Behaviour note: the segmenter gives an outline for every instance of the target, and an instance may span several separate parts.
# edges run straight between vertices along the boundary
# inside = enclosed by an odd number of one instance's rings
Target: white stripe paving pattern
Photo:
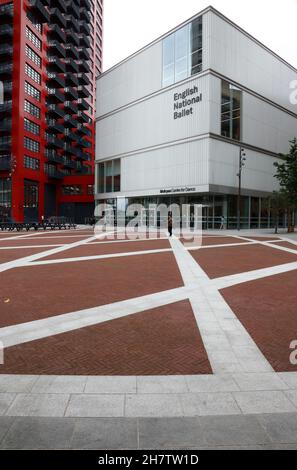
[[[53,393],[56,397],[58,411],[53,404],[46,414],[52,416],[97,416],[121,416],[158,417],[290,412],[297,412],[297,372],[276,373],[221,295],[218,289],[297,269],[297,262],[272,267],[223,277],[211,280],[192,257],[189,252],[177,238],[169,240],[185,286],[174,289],[123,301],[26,323],[0,328],[0,338],[6,347],[109,321],[186,299],[190,301],[199,330],[213,370],[213,375],[189,376],[122,377],[112,376],[107,377],[51,376],[24,376],[0,375],[0,395],[7,404],[1,408],[2,414],[31,416],[33,407],[35,416],[43,416],[46,402]],[[94,241],[94,236],[58,247],[0,265],[0,271],[45,263],[42,258]],[[283,246],[273,245],[269,241],[253,240],[245,236],[232,236],[242,239],[244,243],[232,243],[232,246],[259,244],[284,251],[297,253]],[[123,252],[95,257],[84,257],[84,259],[94,259],[123,256]],[[162,249],[124,254],[129,256],[167,251]],[[79,260],[65,258],[57,262],[70,262]],[[297,245],[297,241],[282,239]],[[230,246],[218,244],[217,248]]]

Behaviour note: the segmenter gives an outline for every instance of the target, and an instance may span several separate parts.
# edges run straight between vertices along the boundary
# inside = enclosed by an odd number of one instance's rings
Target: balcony
[[[58,57],[52,56],[54,57],[48,57],[48,69],[51,71],[56,71],[61,73],[65,73],[66,69],[65,65]]]
[[[10,113],[12,109],[12,100],[8,100],[10,101],[4,101],[4,103],[2,104],[0,104],[0,112],[1,114],[6,113]]]
[[[49,148],[63,149],[64,145],[63,141],[54,136],[47,135],[46,138],[46,146]]]
[[[48,45],[50,54],[51,54],[64,58],[66,57],[66,52],[64,47],[56,40],[51,40]]]
[[[65,45],[65,49],[67,57],[68,58],[72,58],[78,60],[79,60],[79,54],[77,48],[73,47],[74,46],[70,44],[66,44],[68,45]]]
[[[0,9],[1,23],[3,24],[7,22],[8,21],[12,21],[14,13],[14,10],[12,2],[11,4],[6,4],[0,5]]]
[[[86,22],[85,21],[81,21],[80,24],[80,29],[79,33],[80,32],[87,35],[88,36],[89,36],[91,32],[90,28]]]
[[[79,97],[88,98],[90,95],[89,91],[83,86],[79,86],[77,89]]]
[[[71,159],[66,157],[65,155],[63,158],[63,165],[65,168],[76,169],[77,166],[75,161],[71,160]]]
[[[2,155],[4,156],[0,156],[0,171],[9,171],[11,168],[11,155]]]
[[[7,37],[12,38],[13,34],[13,27],[10,25],[1,25],[0,32],[0,36],[4,36]]]
[[[85,161],[89,161],[90,159],[89,154],[90,156],[90,154],[86,152],[81,152],[83,151],[79,150],[76,156],[78,158]]]
[[[29,0],[29,5],[31,6],[31,10],[39,21],[42,23],[49,23],[50,19],[50,17],[49,13],[40,0]]]
[[[81,47],[90,48],[90,39],[86,36],[82,34],[81,34],[78,35],[80,48]]]
[[[69,101],[77,100],[78,98],[78,94],[76,90],[74,88],[70,87],[67,87],[64,89],[65,95]]]
[[[47,167],[49,166],[45,167],[45,172],[49,178],[58,179],[63,179],[65,175],[64,173],[52,167]]]
[[[1,44],[0,47],[0,56],[2,56],[11,57],[13,53],[13,46],[9,44]]]
[[[64,153],[78,157],[80,151],[71,145],[72,144],[65,143],[64,146]]]
[[[77,87],[79,83],[78,80],[78,79],[75,75],[71,73],[67,73],[65,76],[66,84],[68,86],[72,86]]]
[[[78,111],[77,118],[78,121],[81,122],[88,123],[89,121],[89,119],[87,115],[82,111]]]
[[[90,15],[89,11],[86,8],[82,7],[84,8],[80,8],[80,19],[85,20],[87,22],[91,21],[90,20]]]
[[[12,81],[4,81],[3,83],[5,96],[10,95],[12,94],[13,86],[13,85]]]
[[[59,164],[63,164],[63,157],[59,156],[56,152],[52,150],[46,149],[45,152],[45,157],[47,161],[53,162]]]
[[[47,107],[47,114],[50,116],[59,117],[57,118],[62,118],[65,116],[65,112],[64,109],[54,104],[49,104]]]
[[[63,11],[61,12],[66,13],[67,9],[64,1],[62,0],[50,0],[50,6],[53,7],[58,7],[60,11]]]
[[[78,66],[74,61],[74,60],[70,58],[66,58],[68,59],[65,59],[65,63],[66,69],[67,72],[71,72],[78,73]]]
[[[6,153],[10,153],[11,149],[11,136],[5,136],[0,138],[0,151],[5,151]]]
[[[82,124],[78,124],[77,131],[78,134],[83,135],[89,135],[89,129],[88,129]]]
[[[11,75],[13,70],[13,66],[12,63],[2,63],[4,64],[0,64],[0,73],[1,79],[4,76],[9,76]]]
[[[79,85],[84,85],[88,86],[90,83],[90,81],[87,75],[83,73],[81,73],[77,75],[78,81],[79,81]]]
[[[90,71],[90,67],[88,66],[87,62],[83,60],[79,60],[77,63],[77,64],[79,67],[79,72],[89,73],[88,72]]]
[[[89,49],[82,48],[78,48],[78,51],[80,59],[89,60],[90,58],[90,54],[88,50]]]
[[[74,114],[76,114],[78,112],[78,108],[77,104],[72,102],[73,101],[65,101],[64,106],[64,108],[73,113]]]
[[[91,5],[90,0],[80,0],[80,4],[81,6],[87,8],[85,9],[89,10],[91,9]]]
[[[10,133],[11,131],[12,122],[11,119],[7,119],[5,120],[1,120],[0,123],[0,132],[5,133]]]
[[[76,33],[78,33],[80,32],[80,28],[79,23],[76,18],[72,15],[68,15],[64,18],[66,18],[67,24],[67,28],[75,30]]]
[[[83,138],[80,138],[77,143],[77,144],[80,148],[89,149],[91,148],[92,144],[92,143],[87,140]]]
[[[77,137],[76,134],[69,129],[65,129],[64,132],[64,140],[66,140],[70,141],[75,142],[77,141]]]
[[[63,134],[65,129],[63,125],[55,120],[56,119],[48,119],[47,122],[47,127],[48,125],[47,131],[48,133],[59,134]]]
[[[56,103],[61,102],[59,103],[64,103],[65,99],[64,95],[57,89],[55,88],[51,89],[48,89],[48,102],[53,103],[53,102]]]
[[[59,88],[64,88],[65,86],[65,79],[61,76],[56,73],[48,73],[48,79],[47,84],[50,88],[51,86]]]
[[[79,98],[77,104],[78,102],[78,109],[81,110],[88,110],[90,106],[89,105],[86,100],[82,99],[84,98]]]
[[[79,45],[79,36],[75,33],[70,30],[67,30],[66,33],[67,43],[69,43],[73,44],[73,45],[78,47]]]
[[[66,41],[66,36],[64,32],[62,32],[61,28],[56,24],[54,25],[49,25],[49,33],[48,33],[50,37],[58,40],[59,42],[64,44]]]
[[[64,118],[64,126],[70,128],[76,128],[78,124],[78,122],[71,116],[73,115],[66,114]]]
[[[58,8],[51,8],[50,11],[50,22],[58,24],[61,28],[65,29],[67,24],[66,20]]]
[[[67,7],[67,11],[68,13],[72,13],[75,17],[76,18],[78,19],[80,15],[79,7],[77,6],[73,0],[69,0],[71,1],[66,1],[65,3]]]
[[[77,165],[76,169],[76,173],[78,174],[85,175],[90,174],[89,171],[89,166],[84,165],[80,163],[80,164]],[[79,163],[78,161],[77,163]]]

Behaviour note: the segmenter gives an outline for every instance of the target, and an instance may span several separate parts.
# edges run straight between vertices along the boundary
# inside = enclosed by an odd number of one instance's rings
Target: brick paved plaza
[[[100,236],[96,238],[92,230],[80,228],[76,230],[20,233],[0,232],[0,263],[1,281],[0,304],[0,338],[4,347],[4,364],[0,366],[0,439],[2,448],[205,448],[297,448],[297,366],[290,362],[290,344],[297,339],[296,317],[297,237],[283,233],[277,237],[267,231],[233,232],[208,232],[203,235],[202,245],[189,245],[175,236],[169,240],[165,233],[146,240],[143,234],[133,240]]]

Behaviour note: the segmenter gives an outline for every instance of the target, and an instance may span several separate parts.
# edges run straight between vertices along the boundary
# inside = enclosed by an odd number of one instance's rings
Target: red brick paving
[[[174,304],[125,317],[101,324],[8,348],[5,351],[5,365],[0,367],[0,373],[6,374],[105,375],[174,375],[211,374],[212,372],[191,307],[188,301],[183,301]]]
[[[219,245],[224,244],[229,245],[227,244],[242,243],[246,243],[244,240],[238,239],[231,237],[221,236],[223,237],[215,236],[203,236],[202,239],[202,246],[213,245]],[[192,240],[187,240],[183,238],[181,238],[182,243],[192,242],[190,241]]]
[[[149,250],[153,250],[166,249],[170,248],[169,240],[144,240],[146,241],[132,242],[115,243],[99,244],[94,244],[92,243],[59,253],[56,255],[52,255],[42,259],[44,260],[48,260],[88,256],[92,256],[108,254],[119,253],[133,252]]]
[[[0,246],[32,246],[30,245],[36,246],[41,245],[39,246],[46,245],[61,245],[74,243],[80,241],[80,239],[72,238],[50,238],[46,239],[34,237],[30,238],[26,238],[17,240],[0,240]]]
[[[32,255],[38,253],[40,253],[47,250],[46,248],[30,248],[26,249],[14,249],[10,250],[8,249],[4,250],[0,250],[0,263],[4,263],[15,260]]]
[[[273,276],[227,288],[221,291],[223,296],[274,369],[276,372],[293,371],[297,372],[297,365],[291,365],[289,360],[290,352],[289,345],[293,340],[297,340],[297,270],[290,272]]]
[[[189,252],[211,279],[214,278],[254,270],[297,261],[297,255],[289,253],[261,245],[254,245],[250,245],[229,247],[215,248],[192,251]]]
[[[1,290],[0,297],[0,327],[21,323],[83,309],[150,294],[182,286],[182,280],[172,252],[128,257],[89,261],[82,261],[70,263],[33,266],[12,269],[0,275]],[[9,305],[2,302],[5,298],[11,298]]]
[[[297,250],[297,245],[294,244],[286,241],[281,241],[283,242],[273,243],[272,244],[272,245],[277,246],[285,247],[290,249]]]

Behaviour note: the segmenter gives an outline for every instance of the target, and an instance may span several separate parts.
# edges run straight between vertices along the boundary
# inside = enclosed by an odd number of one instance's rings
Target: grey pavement
[[[0,417],[0,449],[93,449],[97,450],[138,449],[192,449],[199,450],[212,449],[216,450],[225,449],[284,449],[297,450],[297,413],[221,416],[157,418],[93,418],[57,417],[18,417],[4,416]]]

